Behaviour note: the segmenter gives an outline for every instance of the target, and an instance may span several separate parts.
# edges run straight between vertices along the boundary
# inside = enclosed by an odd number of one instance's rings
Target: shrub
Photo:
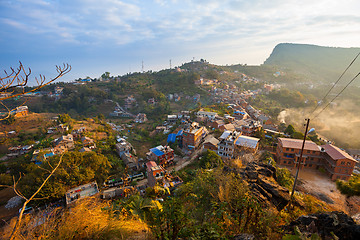
[[[282,186],[288,188],[290,190],[292,187],[294,182],[294,178],[291,175],[290,171],[288,169],[284,168],[277,168],[276,171],[277,182]]]
[[[348,182],[346,182],[341,180],[337,180],[336,183],[337,187],[340,191],[341,193],[346,195],[349,196],[360,196],[360,174],[356,175],[354,175],[350,178]]]

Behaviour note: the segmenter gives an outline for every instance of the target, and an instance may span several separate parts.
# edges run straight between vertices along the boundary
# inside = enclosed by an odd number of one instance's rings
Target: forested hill
[[[276,46],[270,56],[264,63],[266,65],[273,65],[292,70],[305,75],[313,80],[328,82],[335,82],[341,74],[354,58],[360,51],[360,48],[343,48],[327,47],[303,44],[281,43]],[[348,79],[352,78],[360,70],[360,59],[357,60],[348,71],[348,74],[344,76]]]

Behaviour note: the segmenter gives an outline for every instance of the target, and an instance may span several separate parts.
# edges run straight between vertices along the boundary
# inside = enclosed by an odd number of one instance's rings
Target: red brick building
[[[344,151],[335,146],[330,144],[319,146],[313,142],[309,140],[305,141],[304,150],[301,163],[303,165],[300,167],[317,169],[321,168],[325,169],[332,180],[340,179],[344,180],[348,180],[350,177],[357,161]],[[276,150],[277,162],[278,164],[293,167],[299,162],[301,149],[303,140],[298,139],[280,138],[278,140],[278,145]]]
[[[212,150],[216,152],[217,152],[218,148],[218,146],[219,140],[214,137],[210,135],[205,139],[204,145],[203,143],[203,148],[206,149]]]
[[[199,127],[195,125],[193,125],[187,129],[184,130],[183,135],[183,147],[187,148],[187,147],[191,146],[196,148],[197,147],[198,147],[201,141],[206,135],[207,132],[205,127]]]
[[[158,181],[162,180],[165,176],[165,170],[163,167],[159,166],[153,161],[146,162],[148,183],[150,187],[154,187]]]
[[[326,153],[324,156],[324,167],[330,175],[332,179],[333,180],[340,179],[344,180],[348,180],[350,177],[352,173],[357,162],[357,160],[353,159],[349,154],[335,146],[330,144],[326,144],[328,145],[322,145],[322,151]]]
[[[149,161],[154,161],[163,166],[165,166],[173,162],[174,158],[174,150],[169,147],[170,146],[164,146],[160,145],[158,146],[150,149],[150,151],[146,154]]]
[[[252,136],[258,131],[261,129],[261,126],[259,122],[252,120],[248,121],[246,121],[246,124],[242,125],[241,128],[242,135],[248,136]]]

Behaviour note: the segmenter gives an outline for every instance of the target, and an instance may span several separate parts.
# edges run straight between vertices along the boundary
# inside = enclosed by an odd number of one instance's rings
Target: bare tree
[[[10,116],[12,111],[16,109],[16,107],[8,107],[3,101],[13,98],[19,97],[29,93],[37,91],[43,87],[53,82],[61,77],[71,71],[71,66],[68,64],[64,64],[61,66],[56,66],[57,76],[51,79],[47,80],[45,76],[40,74],[40,76],[35,78],[36,85],[32,89],[25,90],[29,83],[29,78],[31,74],[31,69],[26,70],[22,63],[20,61],[18,69],[10,68],[10,72],[4,71],[5,75],[3,76],[0,75],[0,103],[5,111],[5,115],[0,116],[0,120],[4,120]],[[18,105],[17,107],[25,104],[26,100],[22,102],[24,103]]]
[[[44,75],[40,75],[39,78],[35,77],[35,81],[36,85],[31,88],[26,88],[29,83],[29,78],[31,74],[31,69],[26,70],[22,63],[20,61],[18,69],[10,68],[10,72],[4,71],[5,75],[1,76],[0,74],[0,103],[5,111],[4,115],[0,116],[0,120],[4,120],[10,117],[12,111],[16,109],[16,108],[25,104],[26,100],[19,104],[15,107],[8,107],[4,101],[10,99],[19,97],[29,93],[37,91],[43,87],[53,82],[66,74],[71,71],[71,66],[68,64],[64,64],[61,66],[56,66],[57,74],[54,78],[47,80]],[[20,224],[26,207],[29,202],[37,198],[34,197],[38,194],[49,179],[54,173],[60,165],[62,161],[62,155],[56,167],[54,167],[52,171],[49,171],[49,175],[38,189],[30,198],[26,198],[17,188],[17,184],[21,178],[21,176],[16,182],[14,177],[13,179],[14,181],[13,186],[6,186],[13,188],[14,192],[19,196],[25,200],[22,209],[11,234],[10,239],[14,239],[16,235],[20,228]]]
[[[17,185],[21,178],[21,175],[20,177],[16,182],[14,176],[13,179],[13,186],[8,186],[0,185],[0,187],[9,187],[13,189],[16,194],[20,197],[25,200],[24,204],[23,205],[18,218],[12,231],[10,238],[10,240],[13,240],[18,235],[22,236],[19,232],[21,224],[21,221],[26,207],[29,202],[33,200],[39,200],[39,198],[35,198],[35,197],[41,190],[45,185],[52,175],[53,175],[60,165],[64,154],[62,155],[61,155],[59,160],[57,164],[52,170],[53,171],[49,171],[49,175],[47,177],[40,186],[31,197],[27,198],[17,189]]]

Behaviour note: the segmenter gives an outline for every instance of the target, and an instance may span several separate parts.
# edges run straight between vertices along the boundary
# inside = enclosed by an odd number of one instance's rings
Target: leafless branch
[[[15,238],[16,234],[18,231],[19,230],[21,221],[27,204],[31,201],[35,199],[35,196],[39,193],[46,183],[55,172],[60,165],[64,154],[62,155],[61,155],[58,163],[56,166],[51,172],[34,194],[28,199],[26,199],[20,212],[20,214],[17,220],[13,230],[10,237],[10,240],[12,240]]]
[[[36,76],[35,79],[37,85],[33,88],[29,90],[25,90],[25,88],[29,82],[29,77],[31,74],[31,69],[26,70],[21,62],[19,62],[19,66],[16,70],[10,67],[10,73],[4,70],[5,76],[3,77],[0,76],[0,102],[2,106],[6,105],[2,102],[8,99],[14,98],[28,94],[37,91],[43,87],[53,82],[71,71],[71,66],[68,64],[64,64],[61,66],[55,66],[58,74],[54,78],[47,80],[45,76],[40,74],[38,79]],[[11,109],[5,107],[7,113],[5,117],[0,118],[1,121],[9,117],[12,110],[14,110],[17,108]],[[15,93],[15,89],[21,89],[20,92]],[[20,106],[24,105],[26,101],[20,105]]]

